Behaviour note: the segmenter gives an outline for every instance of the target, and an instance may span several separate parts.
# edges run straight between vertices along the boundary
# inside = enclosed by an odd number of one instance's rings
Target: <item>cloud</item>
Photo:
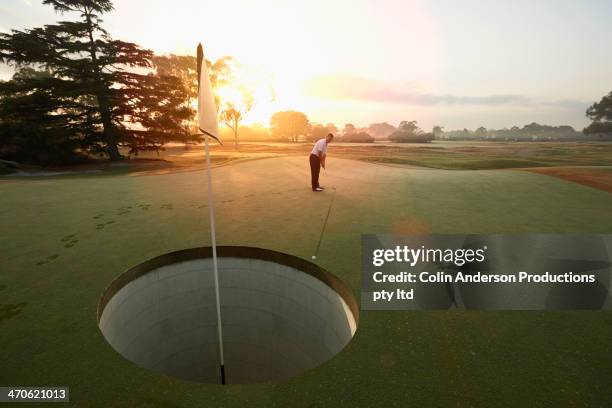
[[[586,102],[569,100],[557,101],[537,101],[527,96],[519,94],[499,94],[478,96],[440,95],[418,92],[415,85],[410,83],[396,83],[344,75],[327,75],[310,78],[303,83],[303,91],[305,95],[322,99],[339,100],[350,100],[406,104],[422,106],[447,105],[472,105],[499,106],[503,105],[526,106],[540,106],[544,105],[554,107],[572,109],[585,106]]]

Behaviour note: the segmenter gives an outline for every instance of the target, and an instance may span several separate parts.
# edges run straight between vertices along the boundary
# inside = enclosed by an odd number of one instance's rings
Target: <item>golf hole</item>
[[[218,247],[219,281],[226,383],[241,384],[283,380],[319,366],[339,353],[353,337],[358,321],[358,306],[353,294],[338,278],[310,262],[282,253],[250,247]],[[220,383],[220,362],[211,248],[196,248],[166,254],[138,265],[121,275],[107,288],[98,305],[98,325],[106,340],[122,356],[144,368],[182,379],[207,383]]]

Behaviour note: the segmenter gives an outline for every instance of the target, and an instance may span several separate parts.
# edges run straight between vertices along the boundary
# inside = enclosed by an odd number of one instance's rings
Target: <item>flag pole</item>
[[[209,135],[205,132],[205,143],[206,159],[208,179],[208,203],[210,220],[211,234],[211,241],[213,260],[214,281],[217,321],[219,347],[220,359],[220,367],[221,383],[225,385],[224,351],[223,344],[222,322],[221,318],[220,297],[218,273],[218,269],[216,245],[216,236],[215,221],[214,204],[212,184],[211,166],[209,148]]]
[[[222,384],[226,384],[225,376],[223,338],[220,299],[217,256],[215,219],[213,191],[210,156],[209,140],[209,136],[215,137],[199,127],[204,134],[205,144],[205,151],[207,172],[208,186],[208,204],[210,221],[211,235],[211,241],[213,260],[214,286],[215,290],[216,314],[217,322],[220,362],[220,375]],[[200,84],[202,66],[206,63],[203,57],[203,49],[200,43],[197,50],[198,62],[198,88]],[[199,109],[203,108],[199,105]]]

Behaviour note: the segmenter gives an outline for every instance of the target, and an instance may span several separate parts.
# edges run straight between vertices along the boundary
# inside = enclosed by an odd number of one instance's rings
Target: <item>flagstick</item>
[[[223,338],[221,314],[217,258],[215,221],[211,169],[209,146],[209,136],[205,131],[205,145],[206,159],[208,178],[208,203],[210,219],[211,236],[213,260],[214,280],[216,303],[217,322],[220,359],[220,365],[221,383],[225,384],[224,352],[223,345]]]
[[[211,134],[208,130],[212,127],[217,131],[218,125],[216,116],[217,112],[214,99],[210,87],[210,79],[207,71],[202,44],[200,43],[197,48],[198,98],[198,121],[199,129],[205,134],[205,149],[208,179],[208,203],[210,219],[212,249],[216,308],[219,347],[221,383],[225,384],[225,379],[224,356],[221,312],[216,243],[216,237],[213,194],[209,144],[209,137],[213,137],[221,144],[221,141]],[[208,108],[210,114],[215,116],[206,117],[203,108]],[[202,88],[202,79],[204,79],[204,88]],[[204,89],[204,95],[201,93]]]

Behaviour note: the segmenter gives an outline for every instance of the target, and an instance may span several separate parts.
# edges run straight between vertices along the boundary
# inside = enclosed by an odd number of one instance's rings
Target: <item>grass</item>
[[[331,150],[335,156],[376,163],[414,166],[448,170],[478,170],[586,166],[612,166],[612,143],[540,142],[464,142],[437,141],[427,144],[398,144],[386,142],[379,142],[371,144],[337,143],[332,144]],[[179,171],[187,171],[204,168],[203,146],[192,146],[187,150],[182,146],[173,145],[160,152],[143,152],[136,158],[117,163],[95,160],[89,164],[39,169],[47,172],[76,173],[98,172],[104,175],[114,176],[128,174],[138,175],[155,173],[160,174]],[[242,143],[237,151],[231,143],[224,146],[212,145],[212,164],[219,166],[241,161],[283,156],[307,155],[312,149],[311,143],[261,143]]]
[[[222,387],[181,381],[144,370],[123,359],[105,341],[97,328],[95,310],[101,294],[113,278],[137,263],[177,249],[209,245],[204,171],[133,176],[91,175],[1,180],[0,223],[0,385],[70,385],[73,407],[213,407],[444,406],[612,406],[609,380],[612,376],[612,314],[608,312],[362,312],[356,337],[343,352],[322,366],[282,383]],[[612,194],[553,177],[526,172],[489,170],[465,171],[410,169],[337,159],[338,151],[333,151],[323,183],[338,189],[317,262],[347,283],[357,296],[360,288],[360,233],[611,233]],[[311,259],[330,200],[329,193],[313,195],[309,190],[306,158],[285,157],[239,162],[214,169],[219,244],[259,246]]]
[[[528,142],[476,142],[472,143],[440,141],[428,144],[397,144],[380,142],[373,144],[334,143],[330,149],[336,156],[371,162],[406,165],[451,170],[476,170],[537,167],[574,166],[612,166],[612,143]],[[311,149],[311,143],[294,144],[279,143],[270,145],[254,144],[244,144],[241,148],[242,152],[247,153],[264,151],[282,154],[307,154]],[[224,151],[228,148],[217,148],[217,152]]]

